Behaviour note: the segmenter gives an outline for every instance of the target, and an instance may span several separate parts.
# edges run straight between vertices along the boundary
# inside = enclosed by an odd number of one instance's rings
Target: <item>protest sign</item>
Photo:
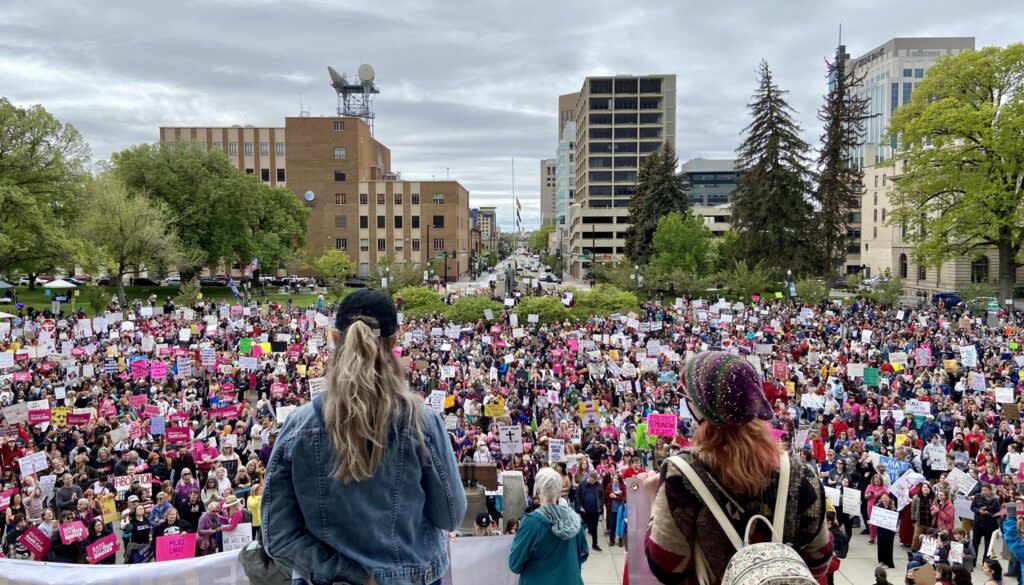
[[[898,512],[886,509],[879,506],[874,506],[870,512],[869,524],[893,531],[897,530],[899,516]]]
[[[964,560],[964,543],[952,541],[950,544],[950,549],[948,559],[951,563],[963,564]]]
[[[954,509],[956,517],[974,521],[974,513],[972,510],[972,499],[958,494],[954,499]]]
[[[80,541],[85,539],[87,535],[85,525],[79,520],[75,520],[75,521],[59,525],[58,528],[61,540],[65,545]]]
[[[10,503],[12,496],[20,491],[17,487],[13,487],[0,492],[0,513],[4,513],[10,505]]]
[[[548,439],[548,459],[550,463],[560,462],[564,461],[564,440],[560,439]]]
[[[970,386],[972,390],[979,392],[985,391],[987,387],[986,384],[985,374],[980,372],[970,372]]]
[[[977,365],[977,352],[974,345],[966,345],[959,348],[961,359],[961,363],[966,367],[973,367]]]
[[[842,498],[841,489],[824,486],[824,490],[827,497],[834,507],[838,509],[842,507]]]
[[[915,350],[915,358],[919,367],[930,367],[932,364],[932,353],[930,348],[920,347]]]
[[[222,531],[223,548],[224,552],[242,549],[252,541],[252,528],[251,523],[239,523],[234,531]]]
[[[953,492],[968,495],[973,491],[978,482],[967,474],[957,468],[948,471],[947,480]]]
[[[20,402],[10,406],[4,407],[0,410],[6,423],[14,425],[15,424],[28,422],[29,406],[27,402]]]
[[[326,390],[326,381],[324,377],[320,377],[316,378],[312,378],[308,379],[309,390],[311,399],[318,395],[322,393]]]
[[[163,416],[154,416],[150,422],[150,435],[163,435],[165,431],[165,420]]]
[[[45,556],[49,549],[51,544],[51,539],[36,526],[30,526],[18,539],[18,543],[25,547],[33,556],[34,560],[40,560]]]
[[[861,491],[846,486],[842,491],[842,509],[844,513],[853,516],[861,517],[861,503],[863,496]]]
[[[925,481],[925,477],[908,469],[897,481],[892,483],[888,491],[897,497],[897,510],[900,511],[911,502],[910,491],[913,487]]]
[[[1002,411],[1003,416],[1009,420],[1015,421],[1020,419],[1020,408],[1017,404],[1011,403],[1006,403],[1008,404],[1003,404]]]
[[[442,390],[433,390],[428,398],[428,404],[429,408],[439,413],[444,413],[444,405],[446,397],[446,392]]]
[[[116,553],[119,548],[117,535],[114,532],[102,538],[97,540],[91,544],[86,546],[86,558],[89,564],[94,564],[106,558],[112,554]]]
[[[788,369],[787,365],[785,361],[773,361],[773,375],[776,379],[783,380],[787,378],[788,374]]]
[[[197,533],[186,533],[176,535],[164,536],[156,538],[156,542],[155,559],[157,562],[164,561],[194,558],[195,553]]]
[[[505,415],[505,406],[504,401],[499,401],[497,402],[491,402],[484,405],[484,416],[491,418],[499,417]]]
[[[240,356],[238,359],[238,363],[239,367],[245,370],[252,371],[258,370],[259,368],[258,358],[249,356]]]
[[[278,424],[283,424],[289,415],[293,412],[299,408],[295,405],[288,405],[286,406],[280,406],[277,408],[276,417]]]
[[[879,463],[885,466],[887,475],[890,480],[890,484],[895,482],[908,470],[910,466],[908,462],[898,460],[894,458],[885,456],[881,456],[879,459]]]
[[[32,473],[45,470],[49,468],[45,452],[40,451],[18,459],[20,472],[23,476]]]
[[[862,363],[851,363],[847,365],[847,371],[848,377],[853,378],[858,377],[863,378],[865,369],[866,369],[866,364]]]
[[[509,455],[523,452],[522,429],[517,426],[500,426],[498,432],[502,454]]]
[[[863,373],[863,382],[865,386],[871,386],[878,387],[880,382],[879,377],[879,368],[864,368]]]
[[[911,413],[918,416],[925,416],[931,413],[931,403],[926,401],[916,400],[907,400],[906,409]]]
[[[191,430],[187,427],[167,427],[165,430],[165,437],[168,443],[180,443],[189,442],[191,439]]]
[[[996,402],[1001,404],[1010,403],[1014,402],[1014,389],[1011,387],[1001,387],[999,388],[995,388],[995,398]]]
[[[167,375],[167,365],[165,361],[153,361],[150,367],[150,376],[154,379],[165,379]]]
[[[677,433],[678,421],[676,416],[671,414],[661,414],[653,413],[648,416],[647,423],[647,434],[650,435],[674,438]]]

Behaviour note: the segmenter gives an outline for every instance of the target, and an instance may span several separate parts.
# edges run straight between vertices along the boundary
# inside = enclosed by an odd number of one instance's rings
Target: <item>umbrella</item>
[[[0,319],[8,319],[13,318],[16,316],[5,312],[0,312]]]
[[[70,282],[63,279],[58,279],[42,285],[44,289],[65,289],[76,288],[76,285]]]
[[[15,286],[3,280],[0,280],[0,290],[15,288],[13,287]]]

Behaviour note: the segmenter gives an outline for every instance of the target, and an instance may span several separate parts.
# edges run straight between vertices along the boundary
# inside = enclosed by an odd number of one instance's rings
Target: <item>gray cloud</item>
[[[410,179],[440,178],[449,172],[470,190],[473,205],[499,205],[499,224],[511,227],[513,174],[528,225],[538,222],[538,159],[554,156],[557,95],[579,89],[584,76],[623,73],[675,73],[678,77],[677,143],[681,159],[730,156],[738,142],[759,59],[766,58],[797,111],[808,141],[815,145],[821,129],[814,116],[825,88],[823,59],[833,52],[840,21],[849,51],[857,56],[895,36],[976,36],[978,47],[1021,41],[1018,23],[1024,21],[1024,5],[1017,3],[963,3],[950,0],[894,2],[869,1],[707,2],[522,1],[512,4],[490,0],[393,0],[386,2],[227,0],[159,2],[37,0],[0,7],[0,93],[20,104],[40,103],[81,130],[98,160],[134,143],[156,140],[159,125],[242,124],[276,125],[298,112],[299,95],[314,115],[333,113],[335,105],[325,71],[326,64],[348,72],[364,61],[374,64],[382,94],[376,98],[377,137],[392,149],[394,167]]]

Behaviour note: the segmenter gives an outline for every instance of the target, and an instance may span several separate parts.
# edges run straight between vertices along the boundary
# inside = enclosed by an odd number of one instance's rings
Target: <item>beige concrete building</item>
[[[207,148],[224,150],[232,164],[239,172],[256,175],[272,186],[286,187],[310,209],[305,251],[315,255],[332,248],[344,251],[352,258],[360,275],[374,274],[379,259],[394,257],[397,261],[424,264],[438,254],[448,253],[449,277],[453,280],[468,271],[470,246],[469,192],[456,181],[403,181],[391,171],[391,151],[374,138],[365,121],[354,117],[287,117],[283,128],[258,128],[250,126],[214,127],[160,127],[160,141],[169,144],[190,141],[205,144]]]
[[[576,109],[580,94],[579,91],[560,95],[558,99],[558,125],[556,129],[556,140],[561,140],[563,136],[563,131],[567,122],[571,121],[575,123],[577,114]]]
[[[480,230],[481,245],[484,252],[488,253],[497,251],[500,238],[496,216],[496,207],[493,206],[489,207],[480,207],[478,217],[478,226]]]
[[[556,159],[542,159],[540,162],[540,219],[542,225],[555,224],[556,214],[555,200],[556,184]]]
[[[583,276],[591,260],[612,263],[623,256],[629,204],[634,193],[638,166],[648,154],[658,149],[665,141],[675,146],[676,130],[676,75],[657,74],[644,76],[622,75],[607,77],[589,77],[584,80],[576,105],[575,178],[575,203],[572,208],[570,229],[571,273],[575,276]],[[586,252],[588,259],[581,258]]]

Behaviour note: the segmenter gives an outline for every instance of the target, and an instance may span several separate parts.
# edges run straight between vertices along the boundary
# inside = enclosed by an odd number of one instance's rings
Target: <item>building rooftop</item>
[[[736,172],[736,159],[711,159],[697,158],[687,161],[682,164],[680,169],[682,173],[709,172]]]

